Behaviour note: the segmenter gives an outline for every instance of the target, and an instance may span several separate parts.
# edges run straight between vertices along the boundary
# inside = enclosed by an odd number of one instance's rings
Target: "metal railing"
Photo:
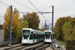
[[[4,41],[0,42],[0,46],[8,45],[9,43],[9,38],[6,38]],[[16,44],[20,42],[16,39],[12,39],[11,42],[11,44]]]

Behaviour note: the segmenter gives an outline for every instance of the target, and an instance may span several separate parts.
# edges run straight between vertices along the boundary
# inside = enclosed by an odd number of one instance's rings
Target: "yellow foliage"
[[[41,28],[43,29],[38,29],[41,31],[45,31],[45,29]]]
[[[14,31],[19,28],[20,25],[19,20],[19,14],[17,10],[15,8],[14,11],[12,13],[12,31]],[[7,8],[4,19],[5,20],[4,24],[5,28],[8,32],[9,34],[10,28],[10,18],[11,8]]]
[[[16,9],[13,13],[12,25],[12,29],[19,28],[20,25],[19,20],[19,14]]]
[[[12,9],[8,8],[7,9],[7,10],[5,14],[4,21],[5,19],[4,25],[8,32],[10,29],[10,10]]]

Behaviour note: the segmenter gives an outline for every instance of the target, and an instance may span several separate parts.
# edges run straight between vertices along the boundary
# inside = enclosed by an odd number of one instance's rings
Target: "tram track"
[[[38,46],[42,46],[43,44],[43,42],[39,43],[37,43],[33,45],[21,45],[17,46],[4,49],[5,50],[28,50],[29,48],[29,50]]]
[[[42,43],[29,47],[21,49],[23,50],[35,50],[35,49],[44,45],[44,43]]]
[[[38,45],[28,48],[21,49],[24,50],[40,50],[44,49],[51,46],[49,45],[51,44],[47,44],[43,43],[39,45]]]
[[[8,50],[21,50],[23,48],[28,47],[30,46],[19,46],[19,47],[11,49]]]
[[[49,45],[51,44],[46,44],[42,42],[38,43],[29,45],[21,45],[23,44],[16,46],[4,49],[5,50],[40,50],[44,49],[51,46]]]
[[[5,50],[17,50],[25,47],[29,45],[27,45],[25,46],[21,44],[22,45],[19,45],[11,47],[4,49]]]
[[[45,44],[41,47],[39,47],[34,50],[40,50],[44,49],[51,46],[49,45],[51,44]]]
[[[39,43],[38,43],[29,47],[26,47],[20,50],[33,50],[33,48],[36,48],[38,46],[42,46],[43,44],[43,42]]]
[[[9,47],[4,49],[5,50],[11,49],[17,47],[21,46],[23,44],[15,44],[17,45],[13,45]]]

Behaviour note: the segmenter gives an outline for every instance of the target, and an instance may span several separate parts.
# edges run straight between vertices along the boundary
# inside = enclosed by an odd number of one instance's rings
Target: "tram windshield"
[[[23,35],[24,39],[27,39],[29,37],[30,31],[31,30],[23,30]]]
[[[45,36],[48,40],[50,38],[51,32],[45,32]]]

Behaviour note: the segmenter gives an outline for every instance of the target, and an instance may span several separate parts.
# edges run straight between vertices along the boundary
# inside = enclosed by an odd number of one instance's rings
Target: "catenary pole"
[[[54,39],[53,34],[53,28],[54,16],[54,6],[52,6],[52,48],[53,46],[53,37]]]
[[[12,29],[12,5],[9,7],[11,8],[10,19],[10,38],[9,45],[11,45],[11,41]]]

